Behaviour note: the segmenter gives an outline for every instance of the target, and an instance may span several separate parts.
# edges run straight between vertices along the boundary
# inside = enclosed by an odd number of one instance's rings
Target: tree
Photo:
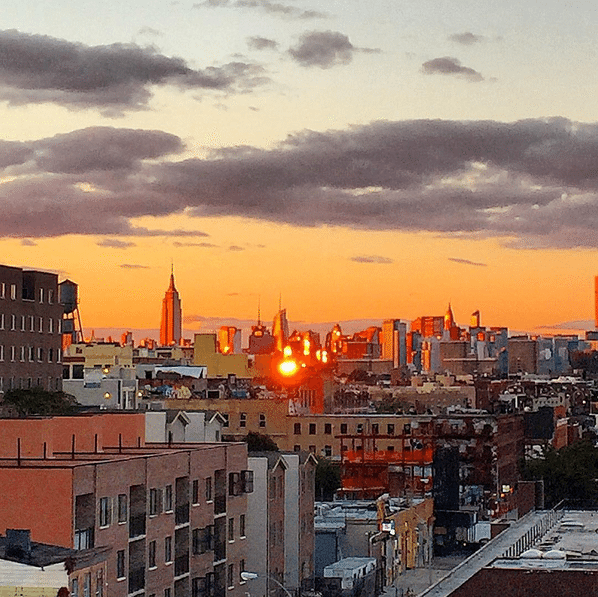
[[[324,457],[319,457],[315,474],[315,498],[322,501],[331,501],[334,497],[334,493],[341,485],[341,478],[340,465]]]
[[[15,389],[6,391],[3,398],[3,403],[8,406],[12,406],[17,412],[19,416],[23,417],[33,415],[46,415],[71,414],[76,411],[77,403],[75,399],[70,395],[60,391],[54,392],[44,390],[38,387],[27,389]]]
[[[598,504],[598,450],[591,441],[581,440],[558,450],[549,447],[542,458],[536,459],[525,462],[522,468],[523,477],[528,480],[544,480],[546,507],[553,507],[563,500],[570,501],[573,505]]]
[[[248,444],[248,452],[276,451],[280,451],[277,445],[269,435],[251,431],[242,440]]]

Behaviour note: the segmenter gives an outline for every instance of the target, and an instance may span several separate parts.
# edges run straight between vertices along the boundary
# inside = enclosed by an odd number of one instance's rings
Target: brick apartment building
[[[248,471],[246,445],[237,443],[165,444],[146,444],[144,437],[144,414],[109,414],[86,417],[61,417],[27,420],[2,420],[6,439],[1,443],[0,474],[0,528],[30,528],[32,540],[81,550],[95,547],[112,546],[106,569],[107,594],[116,597],[131,595],[165,597],[241,597],[245,593],[239,573],[245,569],[247,492],[252,491],[252,477]]]
[[[56,274],[0,265],[0,392],[17,388],[41,387],[47,390],[61,390],[62,371],[61,360],[61,323],[63,308],[59,303],[58,288],[58,278]]]

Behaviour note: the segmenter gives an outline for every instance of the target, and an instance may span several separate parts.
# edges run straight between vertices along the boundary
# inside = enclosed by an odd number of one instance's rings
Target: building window
[[[53,289],[49,289],[48,292],[48,303],[53,305],[54,291]]]
[[[79,583],[78,578],[73,578],[71,582],[71,597],[79,597]]]
[[[363,433],[364,426],[363,428],[363,423],[358,423],[356,427],[356,433],[359,434]]]
[[[25,346],[21,346],[20,349],[20,361],[23,362],[25,361]]]
[[[309,434],[311,435],[315,435],[316,433],[316,424],[314,423],[310,423],[309,426]]]
[[[36,331],[35,330],[35,321],[34,316],[29,316],[29,330],[32,332]]]
[[[15,331],[16,329],[16,316],[17,315],[13,314],[11,316],[11,331]]]
[[[99,527],[108,527],[111,523],[111,502],[110,498],[106,497],[101,497],[99,504]]]
[[[103,569],[99,569],[96,573],[95,596],[96,597],[103,597],[104,591],[104,578]]]
[[[324,448],[324,456],[327,457],[331,457],[332,455],[332,447],[329,445],[325,445]]]
[[[276,479],[277,478],[273,477],[270,480],[270,499],[274,499],[276,496]]]
[[[149,516],[156,516],[159,512],[159,492],[161,491],[156,488],[151,488],[149,497],[150,501],[149,504]]]
[[[44,290],[45,289],[41,288],[39,290],[39,302],[42,303],[44,302]]]
[[[196,479],[192,481],[192,504],[195,505],[199,504],[199,481],[200,480]]]
[[[21,331],[26,331],[26,317],[27,316],[23,315],[21,317]]]
[[[316,450],[316,446],[314,445],[309,445],[309,447],[308,448],[311,453],[315,454]]]
[[[347,433],[347,424],[345,423],[341,423],[340,426],[340,431],[341,435],[346,435]]]
[[[121,579],[125,578],[125,550],[118,550],[117,552],[116,573],[117,579]]]
[[[233,565],[232,563],[228,565],[227,576],[227,585],[229,589],[234,587],[234,563]]]
[[[84,576],[83,591],[83,596],[86,597],[91,597],[91,574],[87,572]]]
[[[172,538],[171,536],[167,536],[166,538],[165,536],[164,551],[164,555],[165,563],[171,563],[172,561]]]
[[[387,434],[390,435],[394,435],[395,431],[395,425],[393,424],[388,424],[387,427]]]
[[[259,416],[259,427],[261,428],[265,428],[266,426],[266,416],[264,413],[260,413]]]
[[[154,540],[149,542],[148,551],[148,564],[149,568],[155,568],[156,566],[156,541]]]
[[[17,288],[16,284],[11,284],[10,288],[11,300],[16,300],[17,296]]]
[[[301,446],[299,445],[294,445],[293,450],[295,452],[300,452],[301,450]]]
[[[4,283],[0,283],[0,299],[5,299],[6,291],[6,283],[2,282]]]
[[[41,333],[43,333],[43,317],[39,317],[38,320],[38,331]]]
[[[228,428],[229,426],[229,413],[221,413],[223,418],[223,427]]]
[[[328,435],[332,434],[332,424],[328,423],[325,423],[324,428],[324,433]]]
[[[4,330],[5,328],[5,315],[4,313],[0,313],[0,330]]]
[[[15,362],[15,358],[16,354],[15,346],[11,346],[11,362]],[[11,386],[11,389],[13,389],[13,386]]]
[[[239,581],[243,584],[245,582],[242,578],[240,573],[245,572],[245,559],[241,559],[239,563],[239,576],[241,577],[241,581]]]
[[[171,597],[171,588],[165,588],[164,591],[164,597]]]
[[[166,512],[173,512],[173,489],[172,485],[168,485],[165,487],[164,498],[164,508]]]
[[[207,502],[211,502],[213,498],[212,493],[212,479],[213,478],[209,477],[205,479],[205,498]]]
[[[127,521],[127,494],[118,494],[118,522],[123,523]]]
[[[301,435],[301,423],[294,423],[294,434],[297,435]]]
[[[54,320],[51,318],[49,318],[48,321],[48,331],[51,335],[54,331]]]
[[[234,541],[234,519],[235,518],[231,517],[228,520],[228,541]]]
[[[34,348],[33,346],[29,346],[28,354],[29,358],[29,362],[34,362],[35,359]]]
[[[374,435],[378,435],[379,433],[379,424],[377,423],[373,423],[372,426],[372,434]]]
[[[37,353],[37,358],[38,362],[42,362],[43,360],[43,348],[39,347],[38,346]]]
[[[0,362],[4,361],[4,345],[0,345]],[[0,390],[2,389],[1,387]]]
[[[246,537],[246,519],[245,514],[241,514],[240,517],[239,531],[240,535],[242,538]]]

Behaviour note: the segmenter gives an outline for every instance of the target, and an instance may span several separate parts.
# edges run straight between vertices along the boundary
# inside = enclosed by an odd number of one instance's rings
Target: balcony
[[[174,573],[175,577],[183,575],[189,572],[189,555],[190,554],[186,553],[175,558],[175,569]]]
[[[189,522],[189,503],[184,503],[176,506],[175,513],[175,524],[177,525],[184,524]]]
[[[131,539],[145,535],[146,531],[146,518],[145,514],[138,514],[136,515],[131,515],[129,521],[129,537]]]
[[[145,586],[145,568],[139,568],[131,569],[129,572],[128,590],[129,594],[134,593],[138,591],[143,590]]]

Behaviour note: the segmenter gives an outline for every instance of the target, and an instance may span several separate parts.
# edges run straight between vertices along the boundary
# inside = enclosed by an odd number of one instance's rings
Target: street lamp
[[[261,576],[256,573],[244,571],[239,574],[243,580],[246,581],[257,579]],[[269,575],[261,575],[276,583],[285,593],[289,597],[293,597],[286,587],[280,583],[277,579]]]

